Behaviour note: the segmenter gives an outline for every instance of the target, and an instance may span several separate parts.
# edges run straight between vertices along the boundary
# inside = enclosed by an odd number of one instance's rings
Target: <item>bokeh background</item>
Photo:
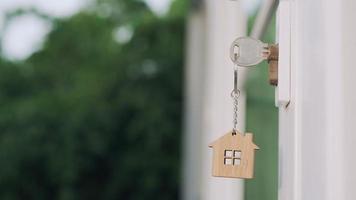
[[[67,0],[57,1],[35,0],[1,0],[0,5],[0,150],[0,200],[49,200],[100,199],[105,200],[128,199],[180,199],[182,179],[182,150],[184,90],[185,28],[191,5],[190,0]],[[247,85],[247,129],[257,134],[256,141],[263,150],[256,155],[259,165],[256,169],[256,179],[246,182],[245,195],[247,200],[277,200],[277,111],[274,107],[274,89],[267,84],[267,70],[253,69],[249,74]],[[259,1],[251,1],[249,27],[253,22]],[[275,25],[271,24],[263,41],[273,42]]]

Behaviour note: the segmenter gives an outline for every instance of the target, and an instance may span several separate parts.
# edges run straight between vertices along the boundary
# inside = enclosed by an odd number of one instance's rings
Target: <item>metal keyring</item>
[[[231,95],[232,98],[239,98],[240,94],[240,90],[234,91],[236,90],[232,90]]]

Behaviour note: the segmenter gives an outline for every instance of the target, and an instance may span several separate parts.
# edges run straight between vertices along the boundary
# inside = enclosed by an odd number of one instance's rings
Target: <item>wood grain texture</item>
[[[259,150],[259,147],[253,143],[253,133],[247,133],[244,135],[238,132],[234,136],[231,131],[226,134],[215,141],[208,146],[213,148],[213,162],[212,175],[218,177],[242,178],[249,179],[253,178],[254,166],[254,162],[255,150]],[[226,151],[232,151],[233,155],[230,157],[230,153],[226,154]],[[231,165],[230,162],[226,163],[226,159],[232,159]],[[239,155],[234,153],[237,153],[240,152]],[[234,161],[238,161],[235,164]]]
[[[271,45],[269,46],[270,52],[267,59],[268,60],[269,68],[269,81],[270,85],[277,86],[278,84],[278,66],[279,52],[279,48],[278,44],[274,44],[276,45]]]

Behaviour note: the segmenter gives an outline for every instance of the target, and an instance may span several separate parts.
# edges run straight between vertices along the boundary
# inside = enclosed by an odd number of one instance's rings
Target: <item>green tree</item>
[[[250,70],[247,85],[247,98],[246,129],[254,133],[256,142],[259,146],[262,149],[256,153],[255,174],[255,178],[251,180],[246,181],[245,186],[245,200],[274,200],[278,199],[278,119],[278,112],[274,105],[274,88],[268,84],[268,68],[265,62]],[[275,20],[273,19],[262,41],[269,43],[274,43],[273,39],[275,34]],[[249,22],[249,28],[251,28],[255,17],[251,17]]]
[[[179,187],[180,147],[182,108],[182,78],[184,27],[184,13],[177,14],[177,10],[185,11],[185,4],[177,1],[172,10],[166,17],[157,17],[141,1],[101,1],[93,8],[66,19],[53,19],[54,27],[42,49],[23,62],[12,63],[4,60],[0,61],[0,181],[0,199],[8,200],[17,199],[37,200],[46,199],[56,200],[101,199],[105,200],[124,199],[178,199]],[[113,34],[118,27],[128,25],[133,28],[133,36],[129,42],[122,44],[115,41]],[[113,10],[102,13],[103,6],[107,6]]]

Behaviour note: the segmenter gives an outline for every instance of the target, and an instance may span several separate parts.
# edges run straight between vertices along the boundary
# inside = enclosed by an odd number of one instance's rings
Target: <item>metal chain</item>
[[[232,134],[235,135],[236,135],[237,131],[238,119],[238,99],[240,95],[240,89],[239,91],[237,84],[238,86],[238,67],[239,66],[235,65],[234,70],[234,88],[232,92],[231,91],[231,96],[233,100],[233,130]]]

